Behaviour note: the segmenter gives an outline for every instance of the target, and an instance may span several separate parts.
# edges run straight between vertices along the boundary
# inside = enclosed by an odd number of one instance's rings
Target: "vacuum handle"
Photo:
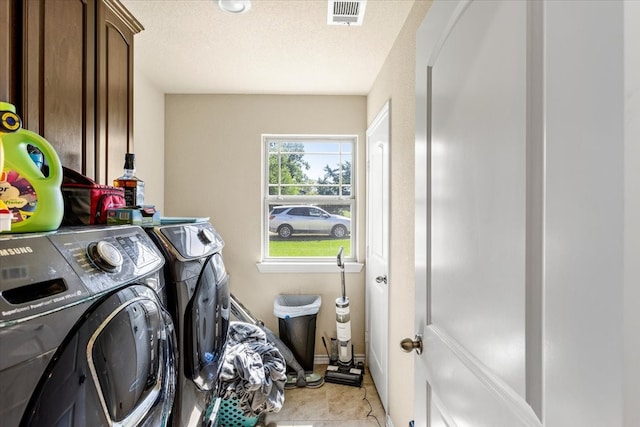
[[[327,346],[326,341],[324,336],[322,336],[322,341],[326,352],[328,357],[330,358],[328,359],[331,359],[329,351]]]

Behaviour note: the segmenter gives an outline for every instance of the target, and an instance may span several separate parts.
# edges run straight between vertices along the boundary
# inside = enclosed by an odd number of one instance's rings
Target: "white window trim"
[[[267,211],[265,204],[268,190],[268,183],[265,179],[268,151],[266,147],[266,140],[272,138],[329,139],[343,140],[348,139],[353,139],[352,168],[352,180],[351,189],[355,202],[352,209],[352,217],[357,217],[357,202],[358,198],[357,187],[358,183],[357,172],[359,167],[358,160],[358,134],[261,134],[261,179],[262,183],[261,198],[261,256],[262,260],[256,263],[257,270],[262,273],[330,273],[339,271],[335,257],[329,257],[325,259],[315,258],[302,259],[282,258],[270,258],[266,256],[268,249],[268,236],[265,228]],[[345,273],[359,273],[365,265],[358,262],[358,242],[357,235],[358,221],[356,221],[356,227],[352,227],[351,234],[351,255],[345,259]]]
[[[340,269],[335,261],[333,263],[323,261],[319,262],[313,261],[305,261],[295,262],[270,260],[256,263],[256,267],[260,273],[333,273],[340,272]],[[358,273],[362,271],[364,264],[356,262],[344,262],[345,273]]]

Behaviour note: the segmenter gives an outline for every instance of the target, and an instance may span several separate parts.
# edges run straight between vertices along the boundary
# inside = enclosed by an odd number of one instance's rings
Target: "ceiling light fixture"
[[[251,9],[251,0],[218,0],[218,4],[221,10],[225,12],[235,14],[239,14],[247,12]]]

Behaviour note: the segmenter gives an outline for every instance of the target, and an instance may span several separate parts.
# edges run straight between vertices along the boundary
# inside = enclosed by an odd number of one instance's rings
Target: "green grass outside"
[[[289,239],[283,239],[276,237],[271,238],[269,244],[269,256],[274,257],[335,257],[338,253],[340,247],[344,247],[343,255],[345,258],[350,256],[350,242],[349,238],[343,239],[336,239],[324,237],[310,236],[295,236]]]

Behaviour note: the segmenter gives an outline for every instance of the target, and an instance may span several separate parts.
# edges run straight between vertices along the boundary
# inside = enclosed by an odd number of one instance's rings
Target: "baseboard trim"
[[[317,365],[325,365],[329,364],[329,356],[325,354],[324,355],[320,354],[316,354],[315,356],[314,354],[314,364]],[[356,354],[354,358],[355,358],[356,363],[360,362],[365,363],[365,359],[366,359],[364,354]]]

